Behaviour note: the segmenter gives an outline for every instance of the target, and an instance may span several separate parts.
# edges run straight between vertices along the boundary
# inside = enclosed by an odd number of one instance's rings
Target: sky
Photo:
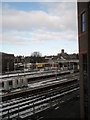
[[[30,56],[31,54],[32,53],[36,51],[40,52],[43,55],[41,56],[48,55],[56,55],[61,52],[61,49],[65,49],[65,52],[69,53],[78,53],[78,44],[77,25],[77,6],[76,2],[2,2],[2,48],[0,51],[13,54],[16,55],[14,56],[19,55]]]

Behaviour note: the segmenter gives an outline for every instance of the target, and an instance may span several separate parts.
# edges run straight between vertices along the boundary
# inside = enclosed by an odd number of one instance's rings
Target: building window
[[[86,12],[84,12],[83,14],[82,12],[81,19],[81,31],[84,32],[86,31]]]
[[[83,57],[83,86],[84,90],[83,88],[84,96],[84,107],[85,119],[88,120],[88,86],[87,73],[87,54],[84,54]]]

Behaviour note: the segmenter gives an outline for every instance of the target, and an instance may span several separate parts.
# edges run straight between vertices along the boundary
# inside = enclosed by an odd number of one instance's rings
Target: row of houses
[[[37,57],[27,56],[26,57],[22,56],[14,56],[14,54],[9,54],[0,52],[0,64],[1,72],[4,72],[2,73],[16,70],[24,70],[24,67],[26,69],[28,65],[29,67],[31,62],[32,64],[41,63],[56,63],[56,61],[65,60],[69,60],[78,59],[78,54],[70,54],[70,55],[66,53],[64,53],[64,49],[62,49],[60,54],[56,54],[58,55],[54,56],[55,55],[51,56]]]

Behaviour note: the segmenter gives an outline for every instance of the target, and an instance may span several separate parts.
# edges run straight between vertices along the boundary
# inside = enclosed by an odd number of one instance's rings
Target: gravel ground
[[[59,120],[65,119],[66,120],[80,120],[80,99],[78,98],[73,100],[72,100],[65,103],[64,103],[58,107],[58,106],[53,109],[47,113],[45,115],[43,119],[41,120],[48,120],[46,119],[51,120],[53,119],[54,120],[58,119]]]

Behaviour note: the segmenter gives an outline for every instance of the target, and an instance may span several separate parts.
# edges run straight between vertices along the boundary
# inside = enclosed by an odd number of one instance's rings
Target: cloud
[[[11,9],[7,9],[4,11],[3,12],[3,29],[8,30],[6,29],[11,30],[27,30],[39,28],[44,28],[50,30],[57,30],[61,31],[63,30],[67,30],[72,29],[70,30],[75,30],[75,14],[76,16],[75,11],[75,6],[73,9],[72,6],[74,4],[68,3],[69,4],[63,3],[64,4],[60,3],[59,4],[57,3],[53,4],[51,3],[52,6],[49,7],[51,7],[50,11],[48,12],[50,13],[48,13],[44,11],[20,11]],[[50,5],[50,3],[48,4]]]
[[[67,32],[55,32],[40,30],[38,30],[33,33],[32,34],[32,40],[42,41],[49,40],[62,40],[60,41],[65,40],[77,40],[75,39],[76,37],[75,38],[76,34],[73,32],[72,31],[70,35],[70,32],[66,31]]]
[[[44,1],[40,0],[2,0],[2,2],[76,2],[78,0],[67,0],[69,1],[65,0],[42,0]],[[85,2],[85,0],[79,0],[80,2],[83,1]],[[87,1],[88,1],[89,0],[87,0]]]
[[[63,25],[65,24],[60,22],[64,20],[64,18],[62,15],[62,19],[58,16],[50,15],[42,11],[35,11],[27,12],[19,11],[21,12],[15,11],[11,11],[11,13],[7,13],[9,12],[7,10],[6,14],[3,15],[3,25],[4,29],[9,29],[9,30],[11,29],[16,30],[14,29],[19,30],[28,30],[32,29],[41,28],[43,27],[47,29],[55,29],[53,30],[57,29],[56,30],[62,29],[66,26]]]
[[[2,20],[3,35],[3,39],[4,43],[7,43],[19,45],[24,45],[24,44],[26,41],[31,42],[29,41],[37,42],[49,40],[75,40],[77,39],[76,22],[76,7],[75,3],[43,3],[43,4],[41,3],[42,7],[44,4],[48,4],[46,5],[50,8],[49,9],[47,13],[45,10],[41,10],[33,11],[35,10],[29,11],[24,11],[12,9],[8,8],[8,5],[6,5],[6,9],[3,9]],[[13,43],[12,42],[13,40]]]
[[[35,42],[35,44],[37,43],[49,41],[67,41],[65,40],[70,41],[74,41],[78,38],[76,38],[77,34],[74,32],[73,31],[71,32],[65,31],[67,32],[57,32],[47,31],[43,29],[38,29],[38,30],[31,32],[28,31],[28,32],[15,31],[11,32],[4,32],[3,35],[3,45],[4,43],[8,44],[12,44],[16,45],[23,46],[30,44],[30,42],[34,44]]]

